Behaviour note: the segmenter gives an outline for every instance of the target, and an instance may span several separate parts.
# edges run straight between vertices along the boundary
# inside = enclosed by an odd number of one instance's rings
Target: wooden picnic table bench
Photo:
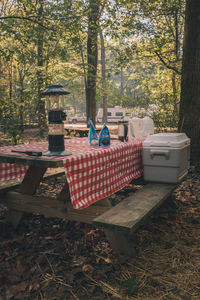
[[[73,135],[77,137],[86,137],[88,136],[89,128],[85,125],[87,124],[82,125],[84,124],[64,124],[64,128],[67,136]],[[118,125],[108,125],[110,133],[113,134],[117,134],[118,132]],[[98,134],[101,130],[103,126],[98,124],[96,126],[96,131]]]
[[[129,255],[133,254],[134,250],[134,242],[131,241],[131,237],[134,231],[136,231],[154,211],[157,208],[167,199],[168,199],[176,187],[176,184],[156,183],[148,183],[141,188],[124,199],[118,204],[107,211],[93,220],[93,226],[103,229],[112,246],[116,251],[125,253]]]
[[[63,202],[61,203],[59,199],[51,199],[43,197],[34,198],[30,195],[19,195],[19,193],[7,190],[11,190],[20,186],[19,179],[15,185],[15,187],[11,180],[10,186],[1,187],[0,192],[5,191],[7,192],[2,203],[8,207],[12,212],[16,212],[16,211],[42,214],[47,217],[65,218],[70,220],[92,224],[95,228],[99,228],[103,229],[114,251],[129,255],[133,255],[135,245],[131,238],[134,231],[138,229],[153,212],[157,208],[170,196],[176,187],[176,184],[149,183],[136,192],[132,192],[128,197],[122,200],[119,204],[112,207],[108,199],[104,199],[82,210],[74,210],[70,202]],[[6,220],[12,220],[12,222],[17,222],[16,214],[11,213],[10,217]],[[54,175],[57,176],[63,174],[63,172],[58,172]],[[53,176],[53,173],[49,173],[49,177]],[[49,178],[47,174],[45,178]]]
[[[0,153],[0,160],[1,164],[6,163],[13,166],[16,165],[19,170],[19,164],[26,167],[23,180],[6,182],[4,177],[4,183],[0,184],[0,200],[8,209],[7,220],[17,225],[21,218],[24,212],[41,214],[47,217],[63,218],[70,220],[82,222],[91,224],[97,228],[103,229],[114,250],[129,254],[133,253],[133,245],[131,241],[131,235],[160,204],[170,196],[176,186],[172,184],[162,184],[150,183],[145,185],[142,189],[132,193],[115,206],[112,206],[109,197],[98,201],[82,209],[75,209],[72,205],[70,197],[68,181],[63,182],[63,186],[56,199],[44,196],[37,196],[36,191],[44,177],[56,176],[64,171],[63,167],[66,169],[67,158],[30,157],[23,155],[16,155],[9,153]],[[124,155],[124,150],[133,149],[136,156],[135,160],[139,164],[134,164],[134,167],[141,176],[140,167],[140,157],[139,146],[122,143],[121,147],[118,141],[115,148],[113,143],[110,152],[98,152],[95,148],[95,152],[91,151],[91,159],[100,153],[111,153],[116,149],[116,155],[121,148],[120,155]],[[76,154],[83,148],[84,144],[80,138],[80,143],[71,141],[65,145],[71,146],[70,151],[79,144]],[[81,169],[83,165],[83,153],[80,156]],[[76,163],[79,156],[74,156],[74,160]],[[72,162],[73,156],[69,156],[69,162]],[[48,176],[49,167],[53,169]],[[75,164],[75,170],[77,175],[77,168]],[[3,170],[10,176],[6,169]],[[103,176],[103,182],[105,182],[105,176]],[[43,148],[43,144],[36,144],[39,145]],[[79,177],[79,182],[82,178],[83,177]],[[88,195],[84,195],[84,200],[87,196]],[[86,158],[88,161],[88,152]],[[73,164],[69,166],[72,168]],[[81,194],[79,193],[79,199]]]
[[[22,182],[22,178],[18,178],[16,179],[12,179],[4,182],[0,182],[0,194],[6,193],[6,192],[17,189],[20,185]],[[43,178],[45,179],[49,179],[53,177],[54,178],[58,177],[64,174],[64,169],[62,168],[58,168],[56,169],[50,170],[44,174]]]
[[[79,127],[81,128],[76,127],[76,128],[71,127],[69,128],[66,127],[64,128],[67,136],[69,136],[73,134],[74,136],[79,137],[86,137],[88,136],[89,128],[85,128]],[[100,129],[96,129],[97,134],[99,131],[100,133]]]

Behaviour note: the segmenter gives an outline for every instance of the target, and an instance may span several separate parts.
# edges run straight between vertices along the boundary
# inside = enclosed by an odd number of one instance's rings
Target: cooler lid
[[[185,133],[159,133],[157,134],[149,135],[143,142],[143,147],[152,147],[150,146],[159,147],[166,147],[177,148],[181,148],[190,144],[190,140]]]

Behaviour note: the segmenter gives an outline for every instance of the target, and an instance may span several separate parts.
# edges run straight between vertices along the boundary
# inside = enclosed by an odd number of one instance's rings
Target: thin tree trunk
[[[176,118],[178,114],[178,100],[177,83],[177,74],[173,69],[172,72],[172,81],[173,99],[174,103],[173,104],[174,108],[173,112],[174,116],[174,118]],[[178,9],[175,10],[174,18],[174,22],[175,36],[174,53],[175,51],[176,62],[180,61],[179,60],[179,43],[180,45],[179,38],[178,21]]]
[[[187,0],[186,3],[185,33],[184,37],[183,58],[182,68],[181,91],[180,116],[179,125],[179,130],[186,133],[191,139],[191,156],[192,160],[199,159],[200,155],[200,90],[200,0]]]
[[[13,69],[12,65],[13,67],[12,62],[12,58],[10,64],[10,65],[8,69],[9,79],[9,98],[12,99],[13,93]]]
[[[19,109],[20,123],[20,128],[23,133],[24,129],[24,78],[23,71],[18,68],[19,77],[20,91],[20,105]]]
[[[80,41],[79,44],[79,49],[81,56],[82,63],[83,67],[84,81],[85,90],[86,90],[87,82],[87,77],[86,66],[84,56],[83,46],[82,45],[80,35],[78,31],[79,41]]]
[[[124,93],[124,73],[123,68],[121,65],[120,72],[120,94],[123,95]]]
[[[177,99],[177,94],[176,79],[176,72],[174,71],[172,71],[172,82],[173,98],[173,113],[174,117],[177,117],[178,112],[177,103],[178,102]]]
[[[42,28],[38,24],[38,34],[37,53],[37,64],[38,68],[37,75],[37,80],[38,100],[38,120],[40,131],[40,135],[43,136],[46,128],[46,121],[45,108],[45,104],[43,100],[41,100],[41,98],[40,94],[43,88],[44,80],[43,74],[44,60],[44,36],[44,32]],[[38,19],[41,23],[41,21],[43,14],[43,0],[39,0],[40,6],[38,10]]]
[[[102,80],[103,98],[103,123],[107,123],[107,101],[106,84],[106,64],[105,49],[104,38],[101,28],[99,32],[100,33],[101,47],[101,60],[102,76]]]
[[[87,73],[86,96],[86,106],[87,120],[91,119],[95,126],[96,104],[96,84],[97,66],[98,50],[97,43],[98,39],[99,19],[99,14],[100,0],[90,0],[89,2],[88,19],[88,26],[87,49],[87,58],[88,68]]]

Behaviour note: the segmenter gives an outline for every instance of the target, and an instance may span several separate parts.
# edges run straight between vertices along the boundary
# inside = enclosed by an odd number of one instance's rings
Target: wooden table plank
[[[6,154],[0,153],[0,161],[3,162],[14,164],[23,164],[27,165],[38,166],[46,168],[54,168],[61,167],[63,166],[63,162],[62,159],[55,158],[55,159],[44,157],[34,157],[18,155]]]
[[[3,182],[0,182],[0,194],[3,193],[5,193],[11,190],[13,190],[19,187],[22,182],[23,178],[16,178],[18,179],[14,179]],[[58,169],[49,170],[44,174],[43,179],[45,179],[55,177],[55,178],[61,176],[65,174],[64,169],[65,168],[56,168]]]
[[[65,219],[77,221],[87,223],[92,223],[93,219],[105,212],[109,208],[94,206],[90,206],[82,210],[74,210],[71,203],[65,203],[61,200],[44,197],[38,197],[30,195],[26,195],[15,192],[8,192],[3,199],[2,203],[10,209],[15,211],[32,213],[36,213],[44,215],[46,217],[65,218]]]
[[[146,185],[141,189],[131,195],[112,208],[104,214],[96,218],[93,223],[94,226],[106,229],[120,231],[126,233],[130,233],[137,229],[140,224],[163,202],[168,198],[177,185],[174,184],[151,183]]]
[[[71,133],[75,135],[75,136],[86,137],[88,136],[89,128],[69,128],[65,127],[64,129],[65,129],[67,135],[70,135]],[[101,130],[100,129],[96,129],[96,131],[98,134]]]

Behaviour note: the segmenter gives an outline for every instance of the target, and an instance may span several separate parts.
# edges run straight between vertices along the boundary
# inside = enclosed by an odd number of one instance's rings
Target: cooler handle
[[[153,160],[154,156],[162,156],[166,157],[167,161],[169,158],[170,154],[169,150],[155,150],[151,149],[150,151],[150,155]]]

